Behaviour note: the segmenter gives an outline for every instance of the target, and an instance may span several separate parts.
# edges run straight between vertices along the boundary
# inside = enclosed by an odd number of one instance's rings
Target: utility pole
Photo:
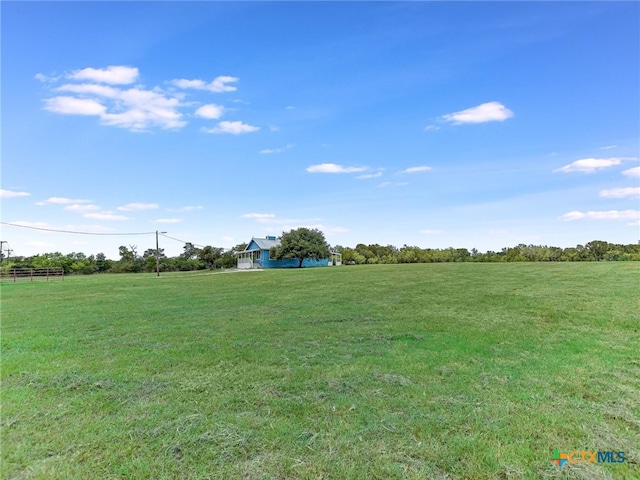
[[[158,237],[159,233],[161,234],[165,234],[168,232],[158,232],[156,229],[156,265],[157,275],[159,278],[160,274],[159,254],[159,246]]]
[[[3,258],[4,258],[2,245],[5,243],[9,243],[8,242],[0,240],[0,264],[2,264]]]

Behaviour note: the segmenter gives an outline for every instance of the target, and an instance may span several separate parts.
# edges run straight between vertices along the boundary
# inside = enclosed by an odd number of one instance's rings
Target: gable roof
[[[248,250],[251,245],[251,243],[255,243],[261,250],[268,250],[274,247],[279,247],[281,243],[280,244],[280,240],[275,240],[264,238],[252,238],[252,241],[246,246],[248,247],[244,250]]]

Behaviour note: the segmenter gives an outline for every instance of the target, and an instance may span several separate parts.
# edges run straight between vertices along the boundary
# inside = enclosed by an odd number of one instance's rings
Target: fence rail
[[[64,280],[64,269],[60,267],[52,267],[48,268],[18,268],[4,269],[0,270],[0,278],[3,280],[12,279],[14,283],[22,279],[29,279],[32,283],[36,279],[46,279],[46,280],[58,278]]]

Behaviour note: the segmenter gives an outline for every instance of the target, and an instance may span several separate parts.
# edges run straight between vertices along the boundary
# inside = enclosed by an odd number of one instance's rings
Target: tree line
[[[368,264],[430,263],[453,262],[565,262],[588,261],[640,261],[640,244],[616,244],[596,240],[574,247],[562,248],[543,245],[529,245],[521,244],[498,251],[480,252],[476,249],[456,248],[436,249],[405,245],[400,248],[390,245],[383,246],[378,244],[359,244],[354,248],[337,245],[330,250],[342,253],[342,263],[347,265]],[[27,257],[2,258],[2,268],[6,270],[13,268],[63,268],[66,274],[123,273],[156,272],[156,250],[152,248],[147,249],[140,255],[137,245],[119,246],[119,260],[106,259],[105,254],[87,255],[80,252],[65,254],[58,252],[48,253]],[[231,249],[209,246],[198,248],[191,243],[186,243],[181,254],[174,257],[167,257],[161,248],[158,252],[160,271],[170,272],[225,268],[232,268],[236,266],[236,253],[245,249],[247,245],[243,243]]]
[[[640,261],[640,244],[616,244],[597,240],[573,247],[564,248],[542,245],[531,245],[520,244],[514,247],[504,248],[500,251],[488,251],[483,253],[474,248],[470,251],[465,248],[457,248],[435,249],[404,245],[401,249],[391,245],[383,246],[376,244],[365,245],[360,243],[354,248],[338,246],[334,248],[341,253],[343,263],[352,264],[434,263],[447,262],[565,262],[588,261]]]
[[[247,244],[240,244],[230,250],[219,247],[207,246],[200,248],[195,247],[192,243],[186,243],[181,254],[174,257],[167,257],[162,249],[148,248],[140,255],[137,245],[119,246],[119,260],[108,259],[104,253],[89,255],[79,252],[70,253],[65,255],[59,252],[48,253],[27,257],[3,258],[2,267],[5,271],[14,268],[63,268],[66,274],[123,273],[156,272],[156,252],[159,260],[160,271],[167,272],[200,270],[222,268],[231,268],[236,266],[236,258],[233,252],[245,250]]]

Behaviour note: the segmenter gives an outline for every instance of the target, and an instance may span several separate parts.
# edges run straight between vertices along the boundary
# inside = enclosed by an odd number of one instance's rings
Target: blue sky
[[[597,239],[620,243],[638,242],[640,182],[640,5],[636,2],[473,3],[397,2],[266,3],[80,2],[2,2],[2,221],[31,227],[99,233],[166,232],[172,237],[202,245],[229,246],[304,225],[322,229],[332,245],[354,246],[360,242],[440,248],[462,247],[484,251],[525,243],[572,246]],[[155,235],[72,235],[2,225],[2,237],[18,256],[52,251],[98,253],[117,259],[118,245],[137,245],[139,252],[155,246]],[[184,244],[162,237],[161,244],[170,256],[180,253]]]

